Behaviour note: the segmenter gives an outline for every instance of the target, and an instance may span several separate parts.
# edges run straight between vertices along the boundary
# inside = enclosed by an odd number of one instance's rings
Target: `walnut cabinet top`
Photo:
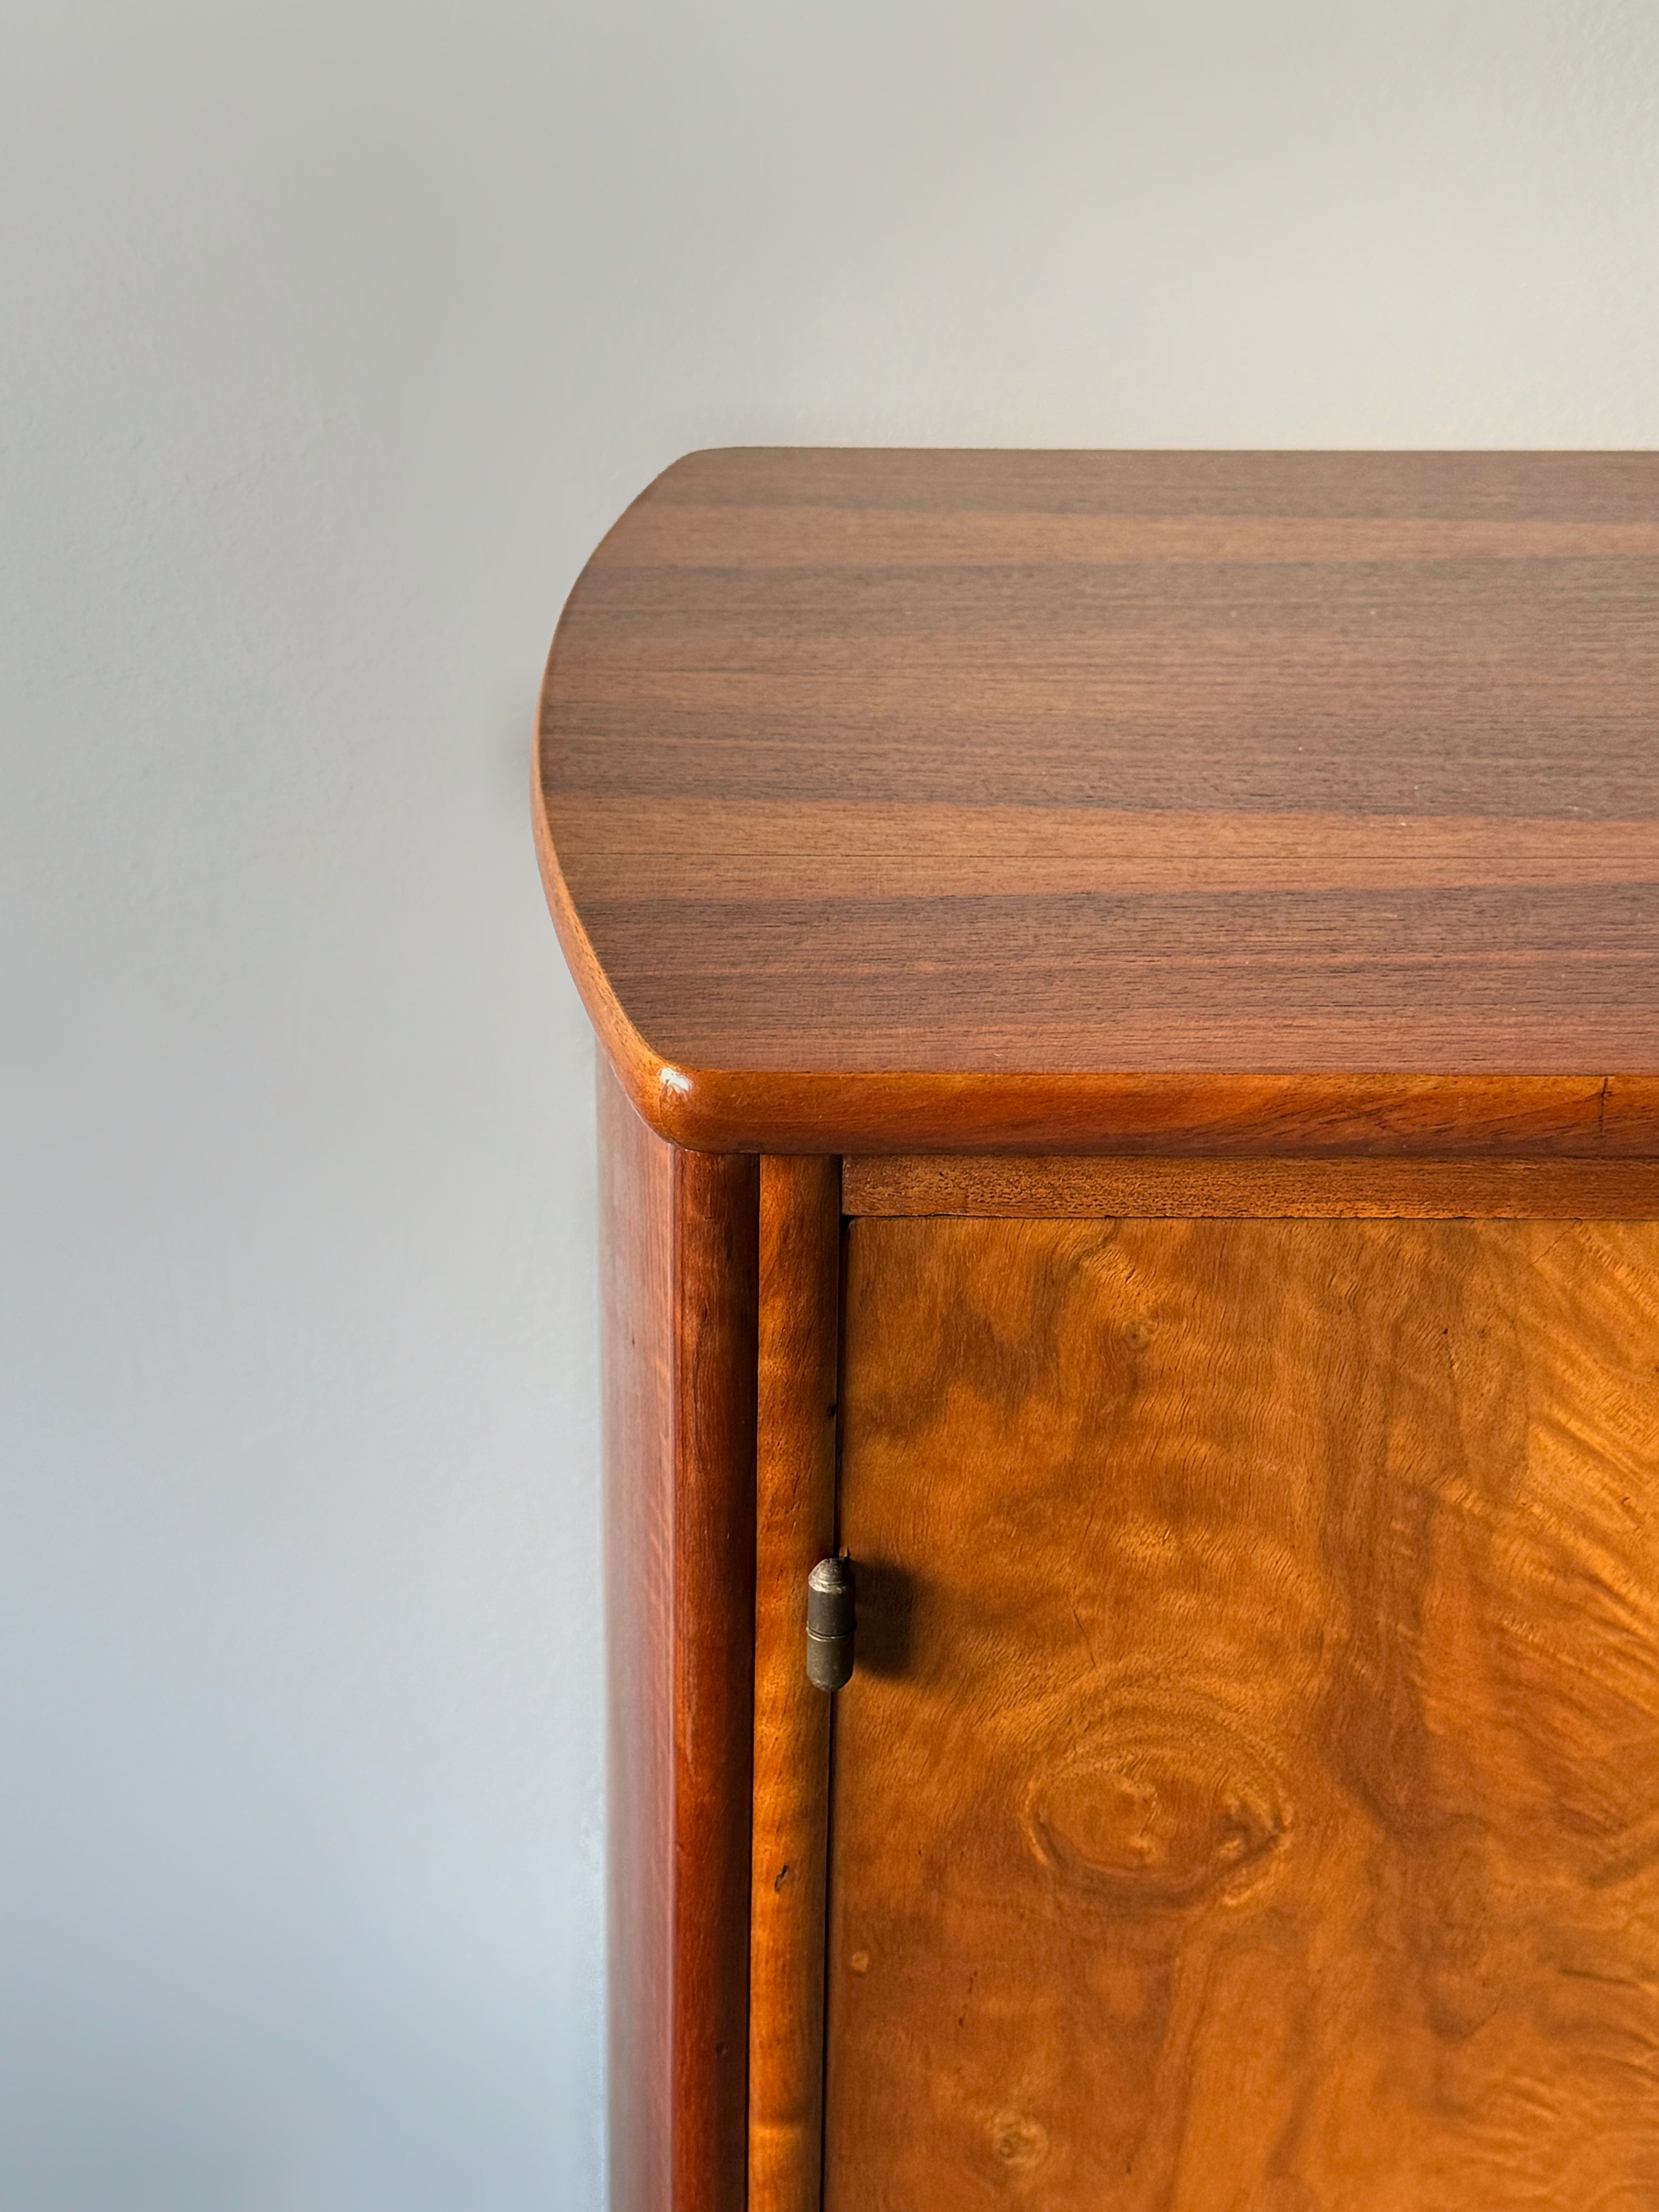
[[[1638,1154],[1659,1152],[1659,454],[1246,453],[741,449],[692,453],[659,476],[610,532],[574,586],[555,639],[543,696],[535,811],[549,900],[588,1007],[624,1088],[661,1136],[702,1150]]]

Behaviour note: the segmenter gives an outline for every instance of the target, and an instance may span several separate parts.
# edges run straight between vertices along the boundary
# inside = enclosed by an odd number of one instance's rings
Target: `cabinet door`
[[[837,1700],[832,1797],[825,2212],[950,2212],[1026,2202],[1051,2212],[1650,2212],[1659,2201],[1659,1226],[1564,1222],[1063,1222],[861,1219],[848,1232],[840,1536],[860,1568],[860,1668]]]

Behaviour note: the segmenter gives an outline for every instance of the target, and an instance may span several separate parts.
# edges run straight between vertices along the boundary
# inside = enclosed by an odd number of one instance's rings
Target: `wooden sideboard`
[[[656,479],[597,550],[560,621],[544,692],[534,813],[550,905],[600,1041],[609,1698],[611,2179],[617,2212],[1650,2212],[1659,2203],[1659,456],[753,450],[694,453]],[[806,1577],[844,1553],[857,1577],[854,1672],[832,1695],[806,1675]]]

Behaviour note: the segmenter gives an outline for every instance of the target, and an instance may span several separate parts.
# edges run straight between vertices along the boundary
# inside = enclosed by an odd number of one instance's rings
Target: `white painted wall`
[[[601,2201],[601,1789],[591,1047],[540,903],[524,805],[528,716],[546,641],[580,561],[623,502],[682,449],[720,442],[1652,444],[1659,429],[1659,12],[1641,0],[728,0],[728,5],[461,0],[13,0],[0,27],[0,2203],[20,2212],[594,2212]]]

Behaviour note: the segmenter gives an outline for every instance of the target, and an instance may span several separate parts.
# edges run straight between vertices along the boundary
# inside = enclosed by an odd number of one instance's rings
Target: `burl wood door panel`
[[[860,1670],[836,1703],[831,1849],[825,2212],[960,2212],[1017,2203],[1079,2212],[1651,2212],[1659,2203],[1659,1225],[1548,1223],[1061,1221],[861,1219],[848,1235],[841,1536],[860,1566]]]

